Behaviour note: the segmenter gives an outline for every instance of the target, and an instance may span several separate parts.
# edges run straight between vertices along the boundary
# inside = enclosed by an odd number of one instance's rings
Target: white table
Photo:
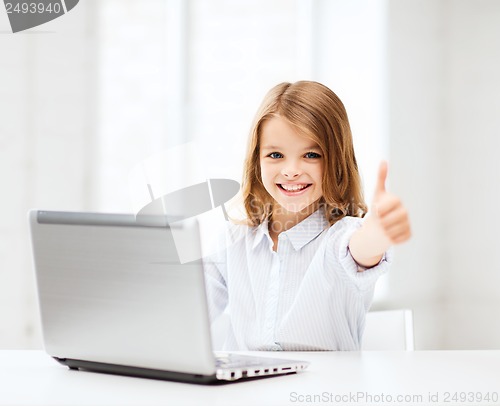
[[[427,351],[405,352],[331,352],[259,353],[265,355],[287,358],[308,360],[312,365],[303,373],[217,386],[205,386],[111,375],[82,371],[72,371],[53,360],[42,351],[0,351],[0,405],[141,405],[278,405],[319,404],[324,405],[373,404],[434,405],[439,404],[500,405],[500,351]],[[460,402],[462,394],[468,395],[473,402]],[[484,399],[489,393],[489,401],[483,400],[479,403],[479,393]]]

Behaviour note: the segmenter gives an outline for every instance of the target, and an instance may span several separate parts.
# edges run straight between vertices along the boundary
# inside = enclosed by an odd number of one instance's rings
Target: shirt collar
[[[269,234],[268,225],[268,219],[264,220],[260,225],[255,228],[255,235],[254,240],[252,245],[252,249],[254,249],[259,245],[263,238],[267,236],[268,241],[270,241],[272,245],[272,240]]]
[[[295,250],[297,251],[315,238],[325,229],[329,226],[329,224],[325,217],[322,209],[318,209],[304,220],[288,230],[282,233],[287,236]],[[262,240],[266,236],[272,244],[272,240],[269,234],[268,225],[268,220],[266,220],[256,228],[254,241],[252,247],[253,250]]]

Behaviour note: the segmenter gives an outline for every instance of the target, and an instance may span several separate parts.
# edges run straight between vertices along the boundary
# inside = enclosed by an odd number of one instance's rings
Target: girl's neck
[[[317,201],[299,212],[292,212],[286,211],[282,206],[278,206],[274,209],[273,213],[269,222],[269,232],[272,234],[277,235],[293,227],[302,221],[313,213],[317,210],[319,206]]]

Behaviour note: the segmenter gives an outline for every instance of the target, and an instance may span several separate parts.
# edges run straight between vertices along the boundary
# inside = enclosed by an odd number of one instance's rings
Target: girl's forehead
[[[274,147],[291,147],[298,146],[306,148],[314,148],[318,147],[316,140],[311,135],[300,129],[281,117],[277,116],[269,119],[264,122],[261,128],[260,135],[260,144],[261,148]]]

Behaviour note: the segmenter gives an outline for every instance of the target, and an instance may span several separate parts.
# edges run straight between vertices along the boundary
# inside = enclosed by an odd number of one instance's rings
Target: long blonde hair
[[[242,186],[242,196],[248,222],[255,227],[272,216],[273,199],[265,189],[261,179],[260,164],[260,142],[262,125],[268,119],[278,116],[286,120],[302,134],[316,143],[321,150],[324,161],[322,183],[323,197],[319,200],[328,221],[332,224],[346,216],[363,217],[368,210],[363,197],[362,186],[354,151],[350,126],[344,105],[334,92],[320,83],[309,81],[300,81],[293,83],[281,83],[271,89],[266,95],[254,119],[250,133],[244,167]]]

